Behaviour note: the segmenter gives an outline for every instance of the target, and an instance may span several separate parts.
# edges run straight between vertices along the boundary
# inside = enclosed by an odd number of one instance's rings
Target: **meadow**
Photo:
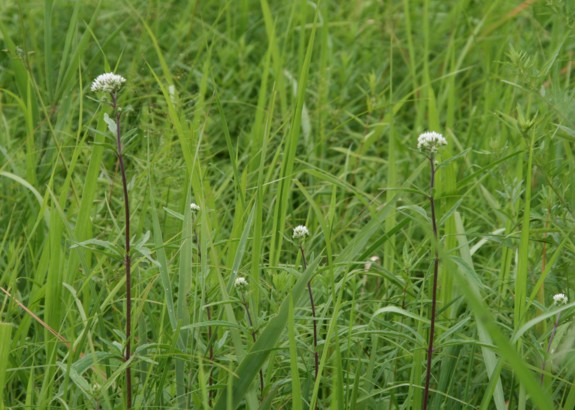
[[[181,1],[177,0],[2,0],[0,8],[0,408],[13,409],[301,409],[575,409],[575,95],[575,3],[565,0],[416,1],[258,0]],[[417,137],[430,130],[444,136],[446,144],[428,151]],[[115,73],[126,81],[102,92],[94,81],[102,73]]]

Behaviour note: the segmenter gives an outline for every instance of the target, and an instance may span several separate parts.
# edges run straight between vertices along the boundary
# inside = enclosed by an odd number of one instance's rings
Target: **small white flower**
[[[92,386],[92,395],[97,396],[98,396],[101,390],[101,385],[97,383],[94,383]]]
[[[293,239],[302,239],[310,235],[308,228],[307,227],[303,225],[298,225],[300,226],[295,227],[293,231]]]
[[[243,277],[237,277],[234,282],[234,286],[240,291],[243,291],[247,289],[248,285],[248,284],[247,280]]]
[[[192,202],[190,205],[190,207],[191,211],[195,213],[195,212],[199,212],[201,208],[200,207],[200,206],[195,203]]]
[[[364,269],[365,271],[369,271],[374,264],[379,264],[380,260],[379,256],[375,255],[371,257],[370,258],[364,265]]]
[[[121,76],[114,73],[106,73],[98,76],[93,82],[91,86],[91,92],[103,92],[112,93],[118,91],[126,80],[125,78]]]
[[[568,303],[568,299],[566,295],[562,293],[558,293],[553,296],[554,304],[559,305],[566,304]]]
[[[418,143],[417,148],[422,151],[427,151],[433,153],[437,152],[438,148],[442,146],[447,145],[447,140],[440,134],[436,132],[426,132],[421,134],[418,138]]]

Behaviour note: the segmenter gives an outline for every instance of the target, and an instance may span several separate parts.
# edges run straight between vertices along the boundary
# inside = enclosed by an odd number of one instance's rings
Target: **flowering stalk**
[[[125,216],[125,258],[124,262],[125,266],[126,292],[126,344],[124,360],[129,363],[131,356],[131,311],[132,307],[131,292],[131,270],[130,247],[130,217],[128,188],[126,175],[122,151],[120,122],[121,112],[118,106],[117,101],[118,92],[123,84],[126,80],[122,76],[112,73],[106,73],[97,77],[92,84],[91,91],[109,93],[112,100],[112,110],[115,115],[116,135],[116,144],[118,159],[122,181]],[[126,389],[127,393],[126,400],[128,409],[132,409],[132,385],[131,368],[129,364],[126,368]]]
[[[209,361],[211,366],[208,381],[208,404],[211,408],[215,392],[212,388],[214,384],[214,366],[213,366],[215,357],[214,350],[214,344],[212,340],[213,332],[213,328],[210,323],[207,330],[208,349]],[[192,214],[193,226],[193,236],[198,249],[198,260],[201,260],[201,255],[199,242],[199,238],[196,227],[196,214],[200,212],[201,207],[193,201],[190,205],[190,210]],[[211,322],[212,318],[212,312],[211,307],[208,303],[208,297],[206,293],[206,311],[208,322]]]
[[[542,385],[544,381],[544,375],[546,364],[546,360],[549,355],[551,348],[558,326],[560,322],[560,312],[557,312],[556,319],[549,339],[545,357],[544,357],[541,369],[540,384]],[[568,299],[566,295],[562,293],[560,293],[553,296],[554,304],[558,305],[568,304]]]
[[[214,369],[213,365],[215,356],[213,342],[212,343],[213,330],[212,325],[209,325],[207,331],[209,361],[211,366],[209,374],[208,385],[208,404],[211,408],[215,393],[212,389],[214,382],[214,376],[213,378]],[[198,260],[202,259],[199,247],[199,237],[196,228],[196,214],[200,212],[201,207],[193,201],[190,205],[190,209],[192,216],[193,236],[198,248]],[[212,316],[211,306],[208,304],[207,293],[205,302],[206,306],[206,311],[208,322],[211,322]]]
[[[252,339],[255,345],[257,339],[256,334],[255,328],[252,320],[248,302],[245,296],[245,292],[247,291],[248,287],[248,283],[246,279],[242,277],[237,277],[234,284],[240,295],[241,301],[246,313],[247,320],[250,327]],[[262,399],[263,399],[264,389],[264,381],[263,372],[261,367],[259,371],[260,385],[260,390]]]
[[[317,380],[319,369],[319,360],[317,332],[317,322],[315,306],[313,294],[311,286],[311,279],[307,284],[308,291],[312,313],[313,323],[313,335],[314,357],[314,367],[315,371],[314,376],[314,380]],[[306,226],[301,225],[294,228],[293,238],[299,240],[299,249],[302,256],[302,260],[304,271],[307,269],[307,261],[305,256],[305,252],[303,246],[303,239],[309,235],[309,231]]]
[[[439,264],[439,256],[438,231],[436,217],[434,197],[435,175],[436,171],[435,162],[435,154],[440,146],[448,144],[441,134],[434,132],[427,132],[420,135],[418,139],[418,149],[426,153],[430,162],[430,195],[429,197],[432,223],[433,237],[434,260],[433,267],[432,302],[429,337],[427,353],[427,359],[426,376],[423,401],[422,409],[427,409],[429,396],[434,339],[437,299],[438,276]]]

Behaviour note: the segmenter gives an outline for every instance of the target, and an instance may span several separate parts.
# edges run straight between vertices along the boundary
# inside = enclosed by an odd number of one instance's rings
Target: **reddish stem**
[[[431,373],[433,350],[435,326],[437,299],[438,275],[439,264],[438,241],[438,231],[436,217],[434,198],[435,169],[434,156],[432,153],[429,158],[431,167],[430,190],[430,203],[432,224],[434,245],[434,259],[433,274],[432,297],[432,301],[430,327],[429,339],[427,353],[427,362],[425,386],[422,409],[427,409],[428,404]]]
[[[132,307],[131,292],[131,270],[130,247],[130,215],[129,204],[128,187],[123,157],[122,150],[120,121],[121,113],[118,109],[117,104],[117,96],[116,92],[112,92],[112,103],[113,109],[116,115],[116,135],[117,153],[122,181],[125,216],[125,267],[126,289],[126,338],[125,361],[128,362],[131,357],[131,311]],[[131,368],[128,364],[126,369],[127,408],[132,409],[132,385]]]
[[[313,334],[314,356],[314,361],[315,375],[314,380],[317,380],[319,369],[319,355],[317,345],[318,345],[317,338],[317,320],[314,299],[312,290],[311,285],[311,279],[307,285],[310,302],[312,311],[313,323]],[[307,268],[307,262],[304,250],[302,245],[300,245],[300,249],[302,257],[303,267],[304,265],[304,272]]]
[[[257,339],[256,334],[255,328],[254,328],[250,312],[248,303],[242,296],[242,300],[246,313],[248,321],[248,323],[251,329],[251,333],[253,342],[255,344]],[[263,372],[261,368],[260,369],[259,371],[260,383],[261,396],[263,400],[264,390],[264,381]]]

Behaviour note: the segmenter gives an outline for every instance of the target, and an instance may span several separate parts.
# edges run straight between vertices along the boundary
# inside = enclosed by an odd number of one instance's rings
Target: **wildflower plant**
[[[307,285],[312,313],[313,325],[313,335],[314,357],[314,370],[315,368],[314,379],[317,380],[319,369],[319,360],[317,330],[317,321],[314,298],[311,286],[311,279]],[[294,228],[292,237],[297,243],[301,254],[304,271],[307,269],[307,262],[303,245],[305,240],[310,234],[310,233],[307,227],[303,225],[299,225]]]
[[[214,336],[213,327],[210,323],[207,327],[207,342],[206,347],[209,358],[209,362],[212,366],[209,372],[208,385],[208,404],[211,408],[216,392],[213,388],[214,383],[215,356],[213,334]],[[198,260],[201,258],[199,237],[197,227],[198,219],[201,208],[197,203],[191,202],[189,205],[192,223],[192,234],[196,244],[197,244]],[[208,300],[208,296],[206,294],[205,308],[208,322],[212,322],[212,307]]]
[[[196,227],[197,223],[197,219],[198,215],[201,210],[201,208],[197,203],[193,202],[191,202],[189,206],[191,213],[192,220],[193,226],[193,235],[195,240],[199,248],[199,238]],[[208,309],[209,311],[209,306]]]
[[[120,120],[121,118],[121,110],[118,104],[118,94],[126,79],[120,75],[113,73],[105,73],[98,76],[93,82],[91,86],[91,92],[110,94],[112,109],[115,118],[114,124],[115,128],[116,146],[118,159],[122,182],[125,217],[125,259],[124,257],[126,288],[126,343],[124,357],[125,362],[130,362],[131,354],[131,312],[132,308],[131,285],[130,231],[130,215],[128,186],[122,149]],[[129,410],[132,406],[132,386],[131,367],[129,363],[126,367],[126,405]]]
[[[249,303],[246,297],[249,289],[249,284],[246,278],[239,276],[234,280],[234,286],[239,295],[242,304],[246,313],[246,315],[251,331],[252,340],[255,345],[257,338],[256,332],[250,311]],[[263,372],[261,368],[259,370],[260,386],[260,390],[262,398],[264,393],[264,383]]]
[[[432,300],[429,336],[427,354],[426,375],[422,408],[427,409],[430,385],[434,338],[437,303],[438,271],[439,273],[439,256],[438,231],[434,197],[435,179],[436,170],[435,156],[439,149],[447,144],[447,140],[439,133],[432,131],[430,132],[425,132],[419,135],[417,147],[429,160],[430,166],[430,192],[429,196],[433,236],[433,251],[434,255],[433,270]]]
[[[542,363],[540,379],[540,384],[543,384],[544,380],[545,371],[546,365],[546,360],[549,355],[551,351],[551,347],[557,331],[560,321],[561,312],[557,312],[554,325],[551,333],[549,339],[545,355]],[[568,297],[563,293],[558,293],[553,296],[553,305],[558,307],[564,305],[568,304]]]

